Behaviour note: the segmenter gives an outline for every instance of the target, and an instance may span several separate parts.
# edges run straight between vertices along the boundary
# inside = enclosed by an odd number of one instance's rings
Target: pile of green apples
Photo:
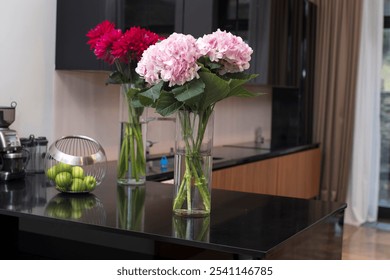
[[[48,178],[55,182],[57,189],[62,192],[90,192],[94,190],[97,184],[96,178],[90,175],[85,175],[84,169],[80,166],[74,166],[61,162],[45,170]]]
[[[91,209],[96,206],[96,199],[92,194],[87,194],[87,196],[79,196],[75,197],[73,196],[69,197],[69,196],[65,197],[59,196],[54,197],[48,204],[45,210],[46,215],[57,218],[65,218],[78,219],[82,218],[84,211]]]

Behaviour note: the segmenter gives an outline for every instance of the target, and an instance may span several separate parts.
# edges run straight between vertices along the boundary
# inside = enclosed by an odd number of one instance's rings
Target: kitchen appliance
[[[25,166],[27,162],[28,157],[21,144],[20,140],[16,131],[9,128],[10,125],[14,122],[15,118],[15,109],[17,105],[17,102],[12,102],[10,107],[6,107],[0,106],[0,181],[6,181],[19,178],[23,178],[25,175]]]
[[[29,155],[29,159],[26,165],[25,170],[26,174],[44,173],[44,167],[48,141],[45,136],[35,137],[32,133],[27,139],[23,137],[19,139],[23,148]]]

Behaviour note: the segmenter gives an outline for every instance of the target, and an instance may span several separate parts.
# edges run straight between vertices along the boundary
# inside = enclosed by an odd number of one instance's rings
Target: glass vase
[[[211,192],[212,170],[212,152],[213,146],[214,114],[212,109],[195,113],[188,110],[182,110],[178,111],[176,118],[175,161],[174,174],[174,186],[173,209],[174,214],[179,216],[196,217],[204,217],[209,215],[211,210]]]
[[[137,185],[144,184],[146,179],[146,136],[147,126],[146,119],[147,110],[143,107],[139,106],[134,102],[132,102],[132,98],[136,93],[136,89],[130,84],[121,84],[120,117],[120,122],[121,126],[120,141],[117,171],[117,183],[123,185]]]
[[[184,217],[173,215],[172,221],[173,227],[173,237],[189,240],[205,242],[209,242],[210,230],[210,216],[200,218],[192,219],[188,219]]]
[[[142,231],[144,227],[145,206],[146,190],[146,186],[144,185],[130,186],[118,185],[117,190],[117,226],[122,229],[131,230]]]

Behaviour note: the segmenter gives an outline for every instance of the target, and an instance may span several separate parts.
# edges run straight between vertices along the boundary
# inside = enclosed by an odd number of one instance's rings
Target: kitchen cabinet
[[[310,66],[314,53],[314,45],[315,39],[313,32],[315,25],[315,5],[308,0],[199,0],[195,1],[184,0],[183,21],[183,32],[191,34],[197,37],[212,32],[218,28],[229,31],[236,35],[241,36],[253,49],[250,72],[261,74],[252,82],[263,85],[299,87],[304,83],[303,79],[310,78],[313,74]]]
[[[134,26],[140,26],[146,28],[163,36],[167,36],[174,32],[180,32],[198,37],[214,31],[218,28],[229,31],[242,37],[254,49],[249,72],[261,74],[253,82],[257,84],[285,86],[300,86],[302,71],[309,75],[306,68],[308,53],[307,45],[313,38],[308,38],[305,26],[313,26],[312,22],[304,22],[309,19],[307,9],[310,4],[307,0],[191,0],[145,0],[141,1],[129,0],[57,0],[56,60],[56,70],[108,70],[106,65],[102,62],[97,60],[89,48],[85,34],[97,24],[106,19],[115,23],[117,27],[124,30]]]
[[[104,0],[57,0],[56,44],[55,68],[58,70],[109,70],[103,61],[97,60],[87,44],[87,40],[86,33],[100,22],[106,19],[118,24],[117,19],[119,8],[116,1]]]
[[[107,64],[97,59],[87,44],[87,40],[86,33],[92,28],[104,20],[108,20],[115,23],[116,27],[125,30],[132,26],[140,26],[151,30],[163,36],[166,36],[174,32],[181,32],[181,19],[183,4],[183,0],[145,0],[141,1],[127,0],[57,0],[56,50],[56,54],[55,69],[60,70],[110,70]]]
[[[251,163],[243,164],[219,170],[213,171],[213,188],[264,194],[283,196],[308,199],[313,198],[319,195],[320,167],[321,154],[320,153],[320,148],[317,148],[263,160]]]

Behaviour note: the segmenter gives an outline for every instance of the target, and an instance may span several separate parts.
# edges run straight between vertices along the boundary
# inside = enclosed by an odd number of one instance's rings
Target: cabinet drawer
[[[213,188],[274,195],[300,198],[311,199],[319,195],[321,153],[319,148],[309,150],[269,159],[218,170],[213,172],[213,177],[212,181]]]
[[[276,158],[237,166],[219,170],[213,172],[212,182],[213,188],[216,188],[230,190],[236,190],[246,192],[268,194],[275,194],[277,187],[277,167],[278,161]]]

